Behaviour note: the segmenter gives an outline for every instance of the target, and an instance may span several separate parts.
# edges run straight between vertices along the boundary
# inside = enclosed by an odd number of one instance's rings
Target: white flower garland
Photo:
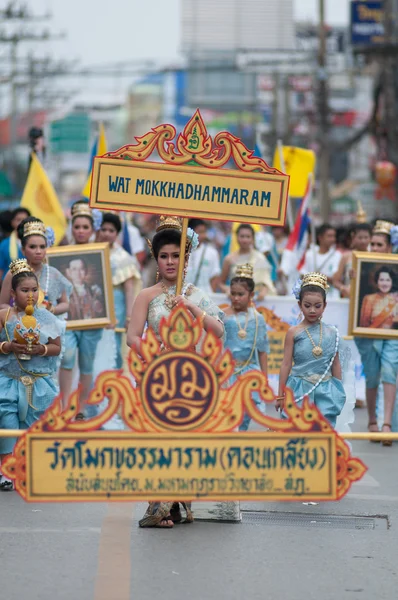
[[[337,328],[333,326],[331,327],[336,330],[336,337],[335,348],[333,356],[330,361],[326,369],[319,379],[308,392],[298,398],[295,398],[295,402],[297,403],[304,399],[305,396],[310,396],[321,383],[324,379],[332,366],[334,360],[336,356],[338,351],[339,341],[339,333]]]

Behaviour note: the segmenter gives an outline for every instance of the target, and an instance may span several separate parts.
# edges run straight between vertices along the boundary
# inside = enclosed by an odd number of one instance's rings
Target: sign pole
[[[183,280],[185,265],[185,252],[187,237],[188,219],[183,217],[182,223],[182,227],[180,247],[180,255],[178,273],[176,288],[176,294],[177,296],[181,294],[183,285]]]
[[[287,206],[286,204],[287,212],[287,216],[289,228],[291,231],[294,227],[294,219],[292,210],[292,206],[290,200],[290,196],[289,194],[287,201]],[[277,143],[278,150],[280,158],[280,163],[282,171],[285,172],[286,168],[285,163],[283,152],[283,145],[281,140],[278,140]]]

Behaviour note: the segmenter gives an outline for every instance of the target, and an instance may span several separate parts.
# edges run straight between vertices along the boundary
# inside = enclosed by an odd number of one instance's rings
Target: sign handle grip
[[[181,239],[180,248],[180,254],[178,274],[177,280],[176,291],[176,296],[180,295],[182,291],[184,270],[185,266],[185,252],[187,236],[188,220],[187,218],[183,218],[182,225]]]

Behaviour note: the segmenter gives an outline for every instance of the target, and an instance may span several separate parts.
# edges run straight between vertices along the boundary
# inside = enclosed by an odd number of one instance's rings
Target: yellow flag
[[[55,235],[55,244],[59,244],[65,234],[66,226],[66,219],[63,211],[53,186],[35,153],[32,153],[32,158],[28,175],[21,202],[21,207],[27,208],[33,216],[42,220],[45,225],[53,228]]]
[[[229,252],[236,252],[239,248],[239,246],[237,240],[237,235],[236,233],[238,228],[241,223],[236,221],[233,225],[231,233],[231,239],[230,248]],[[262,226],[261,226],[257,224],[251,224],[252,228],[253,228],[255,233],[256,233],[262,230]]]
[[[311,150],[296,147],[286,146],[281,147],[284,165],[282,163],[279,146],[276,148],[273,162],[273,166],[287,174],[290,175],[289,195],[292,197],[302,198],[305,194],[308,183],[308,177],[311,172],[315,176],[316,157],[315,153]]]
[[[90,170],[87,180],[82,192],[82,196],[88,199],[90,198],[91,185],[92,169],[93,160],[95,156],[100,156],[104,155],[107,151],[107,145],[104,128],[102,122],[100,125],[99,134],[92,148]]]

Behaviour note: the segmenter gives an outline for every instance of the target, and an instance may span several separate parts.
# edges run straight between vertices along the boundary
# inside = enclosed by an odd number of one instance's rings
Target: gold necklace
[[[164,305],[170,310],[172,310],[174,306],[174,304],[175,294],[170,294],[169,288],[165,285],[164,281],[162,279],[161,284],[162,291],[165,295]]]
[[[322,321],[320,321],[320,328],[319,345],[316,345],[307,327],[305,330],[313,346],[312,353],[315,358],[319,358],[321,357],[323,353],[322,344],[323,330],[322,325]]]
[[[246,315],[245,324],[243,328],[242,328],[239,322],[237,315],[235,313],[235,318],[238,328],[238,337],[241,339],[245,339],[247,336],[247,328],[248,324],[249,314],[248,310],[246,311]]]

